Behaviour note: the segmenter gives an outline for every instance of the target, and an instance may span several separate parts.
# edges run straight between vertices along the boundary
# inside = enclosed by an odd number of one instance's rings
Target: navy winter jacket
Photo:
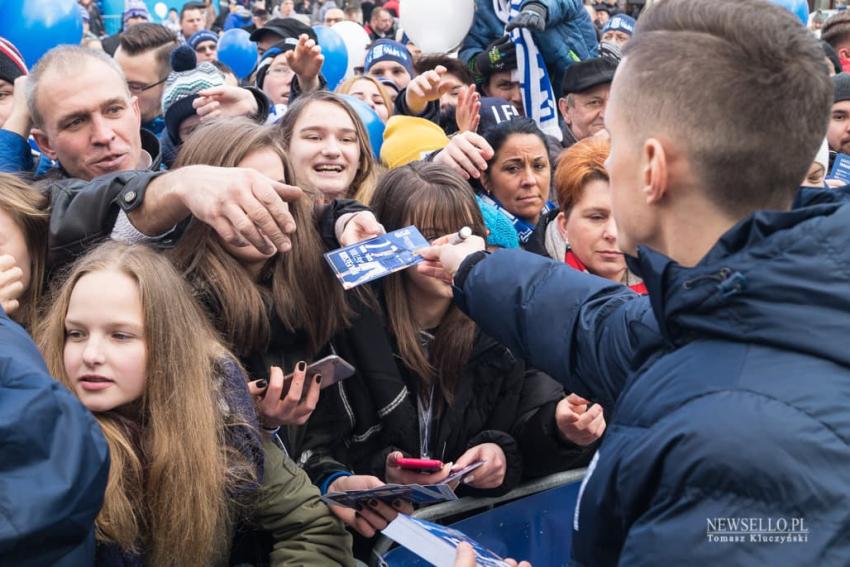
[[[109,467],[108,448],[99,426],[87,409],[63,386],[50,377],[35,346],[22,328],[11,321],[0,308],[0,445],[2,452],[0,463],[0,564],[27,566],[83,566],[92,564],[95,550],[94,521],[102,505]]]
[[[574,60],[570,51],[581,61],[598,55],[598,43],[595,28],[581,0],[534,0],[547,8],[546,30],[542,33],[533,32],[532,36],[536,45],[545,61],[555,95],[560,96],[564,73]],[[476,10],[472,26],[460,48],[459,59],[466,63],[474,56],[486,49],[489,44],[505,34],[505,25],[497,16],[493,4],[494,0],[475,0]]]
[[[651,250],[640,247],[636,266],[651,294],[643,298],[614,283],[525,252],[502,250],[458,272],[456,298],[483,330],[574,391],[614,410],[606,435],[585,480],[575,518],[572,557],[574,565],[850,565],[850,348],[850,207],[830,203],[787,212],[759,212],[729,230],[697,266],[688,269]],[[754,534],[776,528],[797,530],[797,534]]]

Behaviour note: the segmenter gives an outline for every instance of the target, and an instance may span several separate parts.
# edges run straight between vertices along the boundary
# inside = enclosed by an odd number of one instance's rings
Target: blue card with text
[[[353,288],[415,265],[421,262],[422,258],[415,252],[430,245],[415,226],[410,226],[323,254],[325,258],[346,290]]]
[[[833,167],[830,173],[830,178],[838,179],[846,183],[850,183],[850,155],[838,153],[835,158]]]

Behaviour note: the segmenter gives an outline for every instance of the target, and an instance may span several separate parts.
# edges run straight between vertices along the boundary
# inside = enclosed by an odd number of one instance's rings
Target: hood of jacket
[[[677,347],[700,338],[714,338],[752,343],[808,354],[850,367],[850,350],[846,349],[845,340],[850,332],[850,208],[833,204],[813,206],[788,212],[758,212],[740,222],[724,234],[698,265],[692,268],[683,267],[669,258],[646,247],[639,247],[637,259],[629,258],[630,267],[643,277],[649,290],[652,307],[662,332],[667,340]]]

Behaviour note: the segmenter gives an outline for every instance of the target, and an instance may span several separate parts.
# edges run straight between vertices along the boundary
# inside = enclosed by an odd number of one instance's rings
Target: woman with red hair
[[[610,150],[610,142],[606,139],[592,137],[579,142],[563,152],[560,156],[555,174],[555,187],[560,211],[556,218],[557,229],[567,244],[565,256],[561,259],[573,268],[622,283],[640,294],[647,294],[643,281],[628,270],[623,254],[617,244],[617,228],[612,211],[609,177],[604,165]]]

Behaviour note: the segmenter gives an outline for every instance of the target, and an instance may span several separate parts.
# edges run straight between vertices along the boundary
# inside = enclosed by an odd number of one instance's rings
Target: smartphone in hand
[[[400,458],[396,460],[396,465],[402,469],[412,471],[423,473],[433,473],[442,470],[444,464],[441,460],[428,459],[406,458]]]

